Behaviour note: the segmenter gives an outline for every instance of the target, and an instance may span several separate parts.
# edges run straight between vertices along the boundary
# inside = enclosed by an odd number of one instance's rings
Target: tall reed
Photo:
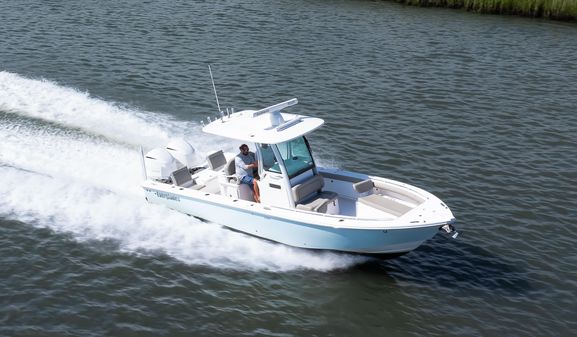
[[[577,0],[395,0],[395,1],[411,5],[422,6],[460,8],[481,13],[513,14],[526,16],[550,18],[553,19],[577,21]]]

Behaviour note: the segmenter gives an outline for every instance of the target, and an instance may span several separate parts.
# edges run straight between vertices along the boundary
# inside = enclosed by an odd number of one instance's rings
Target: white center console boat
[[[281,112],[285,108],[297,104],[297,100],[293,99],[261,110],[246,110],[230,114],[211,122],[203,128],[203,132],[234,139],[247,144],[257,153],[261,203],[255,202],[248,184],[239,184],[235,171],[235,154],[228,154],[219,149],[207,156],[206,163],[195,166],[192,159],[195,155],[192,147],[184,141],[171,142],[166,148],[152,150],[144,156],[146,179],[142,184],[147,201],[162,204],[178,211],[219,224],[244,233],[296,247],[366,254],[401,255],[416,248],[440,231],[453,237],[458,236],[452,225],[455,219],[449,208],[437,197],[419,188],[389,179],[332,168],[323,168],[316,165],[305,135],[320,127],[324,123],[323,119]]]

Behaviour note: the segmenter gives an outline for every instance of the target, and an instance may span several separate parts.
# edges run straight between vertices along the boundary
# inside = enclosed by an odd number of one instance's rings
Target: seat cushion
[[[320,193],[314,197],[308,199],[304,202],[297,204],[296,207],[298,209],[317,212],[322,213],[326,213],[328,204],[334,200],[339,196],[336,192],[325,191]]]
[[[407,190],[395,185],[386,183],[381,181],[375,180],[373,182],[376,189],[377,194],[387,195],[418,205],[425,201],[426,199],[416,193],[408,191]]]
[[[356,192],[361,194],[369,192],[373,189],[374,185],[374,182],[370,179],[369,179],[359,182],[353,184],[353,188]]]
[[[235,161],[235,157],[232,157],[232,158],[228,160],[226,164],[224,169],[224,173],[229,176],[235,175],[236,171]]]
[[[195,184],[194,183],[194,182],[188,168],[186,166],[174,171],[171,175],[171,179],[174,185],[184,187],[189,187]]]
[[[308,198],[312,195],[316,195],[317,192],[321,190],[324,185],[324,180],[320,175],[316,175],[302,183],[296,185],[292,187],[292,191],[293,199],[296,204],[301,203],[301,201]]]
[[[220,150],[215,152],[208,155],[207,157],[207,161],[210,169],[216,171],[220,170],[227,163],[226,158],[222,150]]]
[[[380,195],[374,194],[358,198],[358,201],[366,205],[398,217],[404,214],[413,208],[411,207],[400,203],[393,200]]]

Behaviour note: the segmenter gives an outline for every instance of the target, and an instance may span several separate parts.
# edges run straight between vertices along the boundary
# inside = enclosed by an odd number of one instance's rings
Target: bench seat
[[[301,202],[295,206],[298,209],[317,212],[322,213],[326,213],[328,205],[339,196],[336,192],[324,191],[313,197]]]
[[[394,198],[399,199],[403,201],[411,204],[418,205],[424,202],[426,200],[423,197],[414,192],[408,191],[392,184],[388,184],[384,182],[376,180],[368,179],[353,184],[353,188],[359,195],[359,197],[364,197],[371,194],[385,195]]]
[[[358,200],[361,203],[371,207],[393,215],[398,217],[408,212],[412,207],[406,205],[378,194],[372,194],[363,197],[359,197]]]

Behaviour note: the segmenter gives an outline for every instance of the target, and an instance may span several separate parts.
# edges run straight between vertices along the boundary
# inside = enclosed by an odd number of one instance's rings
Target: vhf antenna
[[[223,114],[222,110],[221,110],[215,85],[213,78],[213,74],[212,73],[210,63],[208,66],[210,75],[213,88],[216,100],[218,111],[221,115]]]

